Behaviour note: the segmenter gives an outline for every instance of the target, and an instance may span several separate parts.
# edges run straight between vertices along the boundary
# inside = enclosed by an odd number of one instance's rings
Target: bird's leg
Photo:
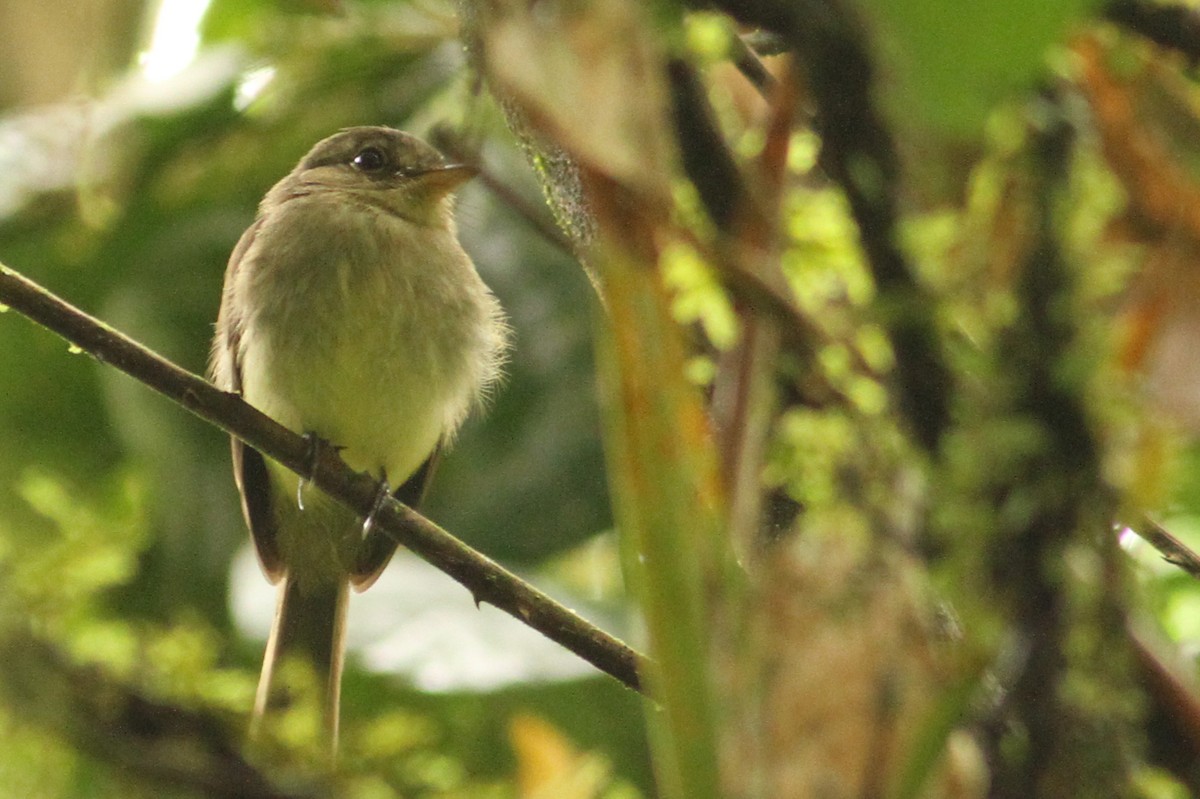
[[[360,592],[370,587],[380,575],[397,547],[397,542],[387,535],[374,527],[375,516],[391,493],[391,488],[384,473],[381,478],[371,512],[364,521],[360,545],[355,564],[350,576],[352,586]]]
[[[390,534],[376,528],[364,534],[354,570],[351,575],[351,582],[356,591],[366,590],[376,581],[391,559],[399,544],[398,540]],[[392,493],[393,497],[410,508],[415,508],[422,500],[438,460],[440,449],[440,444],[416,471],[398,488]]]
[[[322,448],[331,444],[313,431],[307,431],[302,436],[308,444],[308,448],[305,459],[305,473],[298,480],[296,500],[299,510],[305,511],[303,494],[306,488],[312,482],[317,466]]]
[[[372,531],[375,523],[376,516],[391,493],[391,488],[386,475],[386,470],[381,469],[380,474],[380,479],[375,497],[370,512],[364,520],[362,528],[362,538],[366,539]]]

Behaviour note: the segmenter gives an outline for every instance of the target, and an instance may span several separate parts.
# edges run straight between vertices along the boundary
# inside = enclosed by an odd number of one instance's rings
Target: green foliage
[[[873,92],[887,111],[913,183],[885,187],[878,159],[852,158],[846,169],[871,204],[897,190],[896,219],[858,217],[827,172],[831,149],[813,131],[826,121],[807,72],[793,82],[775,61],[777,85],[758,97],[726,62],[744,52],[743,27],[714,10],[686,14],[674,3],[509,3],[505,27],[468,56],[457,37],[473,2],[214,0],[201,28],[206,53],[171,85],[146,85],[132,69],[90,108],[14,109],[0,121],[0,167],[25,153],[0,197],[0,258],[193,371],[204,370],[225,260],[266,189],[317,139],[347,124],[389,124],[413,130],[480,162],[517,203],[468,186],[458,208],[462,237],[515,323],[516,354],[486,419],[472,422],[438,471],[427,513],[468,542],[580,597],[589,581],[606,587],[595,606],[614,617],[632,616],[613,555],[610,477],[630,579],[659,664],[649,679],[664,704],[644,733],[641,699],[603,679],[535,680],[490,691],[420,692],[352,655],[346,677],[343,761],[332,776],[308,745],[318,720],[311,674],[293,674],[298,702],[250,756],[277,783],[350,797],[470,797],[718,795],[741,738],[783,748],[790,726],[768,702],[795,663],[870,661],[884,674],[870,718],[873,779],[854,795],[924,795],[970,733],[989,734],[998,785],[1051,739],[1047,757],[1082,790],[1129,780],[1132,792],[1156,799],[1187,795],[1175,781],[1147,765],[1138,733],[1146,698],[1132,687],[1123,620],[1142,611],[1184,650],[1200,643],[1200,587],[1126,533],[1119,550],[1108,528],[1153,507],[1189,543],[1200,537],[1200,448],[1148,408],[1118,356],[1116,313],[1155,243],[1136,240],[1155,224],[1098,133],[1066,43],[1100,5],[1096,0],[993,3],[858,0],[879,70]],[[0,699],[0,794],[33,797],[197,796],[196,770],[237,768],[262,645],[230,614],[231,562],[246,542],[223,434],[0,307]],[[679,171],[673,95],[660,69],[667,58],[685,59],[703,78],[719,131],[751,198],[723,230]],[[954,407],[941,440],[917,448],[894,399],[910,365],[897,334],[919,330],[951,367],[931,393]],[[1159,116],[1187,176],[1197,115],[1154,83],[1138,97]],[[604,307],[575,259],[521,216],[542,213],[537,183],[608,294]],[[752,329],[768,318],[730,275],[747,263],[804,330]],[[868,233],[898,246],[907,297],[877,291]],[[930,585],[939,590],[955,657],[943,663],[924,615]],[[607,475],[593,384],[592,336],[599,330],[605,372]],[[722,406],[732,364],[744,368],[744,416]],[[911,682],[931,694],[915,722],[897,700]],[[502,109],[477,85],[470,58],[495,86],[513,93]],[[1046,151],[1056,129],[1078,132],[1061,161]],[[1024,692],[1020,680],[1040,668],[1062,680]],[[752,519],[748,540],[729,541],[742,513]],[[840,718],[803,731],[818,746]],[[992,682],[1005,684],[1007,706],[983,696]],[[833,694],[854,675],[819,673]],[[757,515],[770,515],[771,541],[758,540]],[[829,654],[810,647],[818,628],[833,645]],[[906,763],[888,747],[916,740]],[[787,131],[771,116],[793,101]],[[814,702],[779,703],[799,718]],[[1113,55],[1133,75],[1136,52]]]
[[[890,94],[890,106],[906,123],[942,138],[977,139],[991,110],[1000,102],[1017,96],[1033,87],[1046,73],[1048,51],[1101,4],[1096,0],[1022,0],[1005,3],[960,3],[953,0],[858,0],[873,23],[874,31],[889,59],[889,78],[899,90]]]
[[[673,312],[678,321],[686,324],[700,322],[707,338],[717,349],[727,349],[735,343],[738,333],[737,320],[728,298],[706,263],[695,250],[677,242],[664,253],[661,266],[666,284],[675,292]]]

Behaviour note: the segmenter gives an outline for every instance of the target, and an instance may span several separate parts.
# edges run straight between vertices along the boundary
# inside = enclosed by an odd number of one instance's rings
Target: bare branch
[[[1188,574],[1195,578],[1200,579],[1200,556],[1168,531],[1159,523],[1153,519],[1147,518],[1144,523],[1136,528],[1135,532],[1160,553],[1165,561],[1180,568]]]
[[[776,82],[775,78],[768,70],[760,58],[759,54],[745,37],[734,37],[730,58],[740,73],[745,77],[764,99],[769,99]]]
[[[181,368],[69,304],[0,263],[0,301],[71,342],[103,363],[110,364],[299,474],[307,474],[312,464],[309,443],[243,401],[239,396],[219,390],[205,380]],[[634,690],[642,690],[640,676],[647,662],[638,652],[596,627],[402,503],[390,498],[375,514],[375,525],[381,530],[466,587],[476,601],[490,603],[559,644]],[[320,489],[365,518],[376,504],[378,488],[375,478],[348,468],[331,446],[321,450],[311,479]]]
[[[431,139],[432,143],[445,154],[453,159],[473,165],[478,171],[478,179],[500,200],[503,205],[513,211],[527,223],[529,227],[549,243],[564,253],[574,258],[577,254],[572,243],[545,211],[545,207],[539,208],[528,202],[517,190],[502,179],[484,163],[479,151],[470,147],[464,139],[448,129],[437,129]]]

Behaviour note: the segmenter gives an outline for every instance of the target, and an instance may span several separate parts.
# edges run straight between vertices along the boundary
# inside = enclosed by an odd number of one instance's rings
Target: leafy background
[[[512,318],[517,339],[509,376],[485,418],[473,420],[439,471],[426,512],[458,536],[523,573],[609,629],[639,642],[642,632],[623,590],[602,451],[591,343],[600,310],[592,285],[556,235],[525,154],[467,63],[455,5],[447,1],[213,0],[199,24],[200,54],[171,76],[153,79],[144,55],[159,17],[157,4],[133,0],[17,1],[0,12],[0,260],[189,369],[203,371],[226,257],[264,192],[318,139],[345,125],[383,123],[409,129],[479,159],[503,196],[479,181],[462,191],[461,237]],[[1117,319],[1155,247],[1119,229],[1128,206],[1137,204],[1138,174],[1102,141],[1112,134],[1098,83],[1085,81],[1072,37],[1099,31],[1113,74],[1152,76],[1109,91],[1142,102],[1139,134],[1168,141],[1169,169],[1186,172],[1196,155],[1197,90],[1186,66],[1096,22],[1097,2],[961,4],[948,0],[857,3],[878,48],[882,103],[897,131],[913,187],[899,233],[932,292],[969,394],[993,377],[984,353],[1013,315],[1010,199],[1029,168],[1020,155],[1038,86],[1067,82],[1086,130],[1062,220],[1070,256],[1088,268],[1072,312],[1083,322],[1075,373],[1085,371],[1090,408],[1105,443],[1105,479],[1121,493],[1124,517],[1153,509],[1184,539],[1200,540],[1200,461],[1190,429],[1147,401],[1139,383],[1185,385],[1188,376],[1122,352]],[[164,700],[215,711],[235,736],[250,705],[271,598],[250,560],[222,434],[9,311],[0,318],[0,626],[28,628],[79,663]],[[403,558],[390,578],[356,601],[358,640],[346,679],[343,794],[357,796],[656,796],[640,700],[416,565]],[[782,201],[786,277],[799,307],[831,345],[818,355],[820,376],[852,398],[851,409],[791,408],[773,429],[765,479],[809,510],[808,534],[819,543],[826,526],[861,544],[848,473],[872,487],[878,463],[901,458],[880,385],[848,367],[848,351],[889,360],[878,329],[860,324],[874,291],[845,202],[836,190],[813,178],[820,141],[807,129],[792,135],[787,168],[799,186]],[[3,649],[0,794],[31,797],[190,796],[204,791],[146,782],[140,768],[98,745],[72,715],[70,686],[55,682],[53,661],[33,646]],[[651,32],[705,71],[705,88],[740,164],[754,163],[767,140],[743,81],[728,69],[734,27],[726,17],[659,2]],[[1200,634],[1200,587],[1126,533],[1132,613],[1193,659]],[[706,354],[729,348],[738,335],[729,302],[696,252],[680,247],[668,269],[677,315]],[[1030,477],[1000,455],[1024,430],[988,426],[987,402],[957,408],[965,432],[949,447],[950,489],[973,490]],[[984,639],[996,619],[970,608],[971,564],[952,563],[934,577]],[[1134,789],[1145,796],[1185,796],[1187,789],[1154,768],[1139,768]],[[673,213],[705,232],[691,187],[676,188]],[[971,529],[978,507],[947,502],[944,527]],[[1098,716],[1133,716],[1121,694],[1091,702]],[[700,357],[688,363],[699,383],[712,377],[713,361]],[[1171,292],[1194,279],[1178,268],[1164,277]],[[1142,315],[1151,327],[1175,324],[1147,304]],[[184,20],[186,5],[163,4],[165,19]],[[843,655],[857,644],[838,633]]]

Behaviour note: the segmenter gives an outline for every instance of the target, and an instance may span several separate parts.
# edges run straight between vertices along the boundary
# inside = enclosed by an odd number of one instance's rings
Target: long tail
[[[347,580],[302,585],[286,575],[279,582],[275,617],[264,658],[250,730],[251,738],[256,736],[263,718],[273,709],[286,705],[288,697],[276,680],[277,667],[286,659],[303,658],[310,663],[323,687],[323,702],[324,728],[332,754],[337,748],[341,675],[344,661],[346,617],[350,585]]]

